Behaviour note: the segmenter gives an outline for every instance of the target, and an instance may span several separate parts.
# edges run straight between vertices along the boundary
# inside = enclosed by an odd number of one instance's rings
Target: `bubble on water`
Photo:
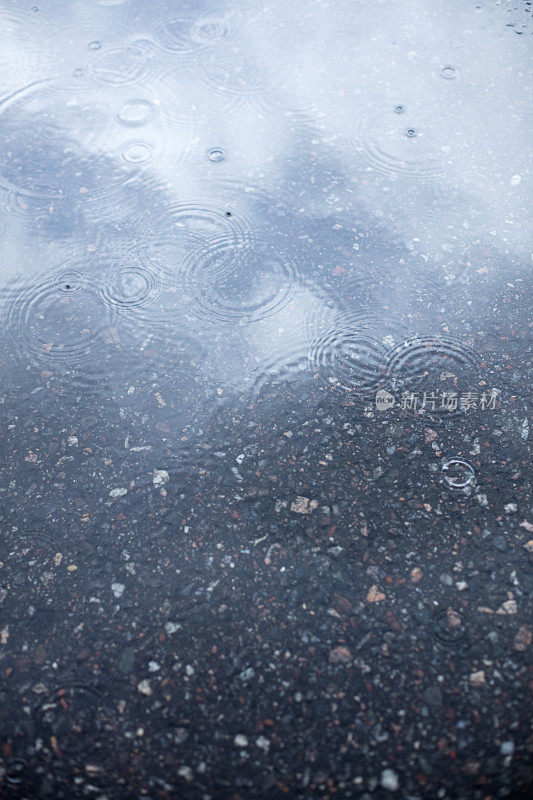
[[[463,146],[463,131],[464,123],[458,115],[448,110],[437,110],[420,107],[407,112],[393,114],[383,111],[367,115],[359,125],[356,140],[356,147],[372,168],[383,173],[415,178],[432,178],[442,173],[449,158]],[[406,128],[405,119],[407,115],[410,123]]]
[[[156,115],[156,106],[149,100],[141,98],[136,98],[127,101],[119,108],[115,115],[118,122],[124,126],[135,127],[139,127],[147,124]]]
[[[451,608],[438,610],[434,615],[431,624],[431,630],[436,639],[442,644],[452,646],[461,642],[465,639],[466,633],[466,629],[461,615],[456,611]]]
[[[92,687],[81,684],[76,684],[58,687],[44,697],[36,708],[34,717],[38,734],[46,743],[55,742],[54,750],[64,756],[76,756],[90,752],[100,744],[100,736],[112,720],[112,713],[102,695]]]
[[[109,196],[115,193],[112,203],[118,202],[117,190],[141,173],[141,160],[124,160],[122,152],[127,143],[122,142],[125,132],[117,126],[110,109],[97,94],[88,91],[81,97],[77,92],[62,91],[60,86],[52,82],[39,82],[19,90],[0,104],[0,134],[11,146],[0,153],[0,186],[28,199],[26,205],[35,207],[35,213],[40,201],[64,202],[71,207],[79,201],[88,198]]]
[[[95,41],[91,41],[88,45],[88,48],[92,50],[97,50],[101,49],[102,45],[100,41],[94,40]]]
[[[219,148],[212,148],[207,151],[207,156],[208,160],[214,163],[220,163],[226,160],[226,156],[223,150]]]
[[[451,458],[443,461],[441,469],[442,469],[444,480],[450,488],[457,489],[465,489],[475,483],[475,471],[471,464],[464,460],[459,458]]]
[[[394,108],[394,112],[397,114],[401,114],[405,113],[406,110],[404,106],[403,105],[399,105]]]
[[[459,70],[456,66],[446,65],[441,68],[440,72],[440,76],[447,80],[452,80],[457,78],[459,74]]]
[[[124,161],[130,164],[137,165],[148,163],[152,158],[154,148],[151,143],[143,141],[129,142],[122,151],[122,157]]]
[[[5,778],[8,785],[14,786],[20,786],[24,782],[26,773],[28,767],[28,763],[26,759],[20,757],[16,757],[8,760],[5,765]]]

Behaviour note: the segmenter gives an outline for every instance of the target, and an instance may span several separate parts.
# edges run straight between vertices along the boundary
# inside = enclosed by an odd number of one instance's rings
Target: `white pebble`
[[[386,789],[390,791],[397,791],[399,787],[399,782],[397,774],[391,769],[386,769],[382,771],[381,778],[381,786]]]
[[[236,747],[241,748],[246,748],[248,745],[248,739],[245,735],[241,734],[237,734],[234,738],[234,743]]]
[[[113,498],[117,498],[123,496],[127,494],[127,488],[115,488],[110,491],[109,496]]]
[[[118,599],[122,596],[125,590],[125,585],[121,583],[117,582],[111,584],[111,588],[115,597]]]
[[[159,487],[169,482],[169,475],[168,471],[164,470],[154,469],[153,484],[155,487]]]

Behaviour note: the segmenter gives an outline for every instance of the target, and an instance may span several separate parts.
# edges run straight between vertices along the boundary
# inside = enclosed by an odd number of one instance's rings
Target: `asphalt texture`
[[[0,798],[8,800],[261,800],[498,800],[530,797],[533,787],[532,674],[533,523],[529,440],[531,257],[526,85],[531,3],[305,0],[289,4],[100,0],[32,6],[1,0],[0,207]]]

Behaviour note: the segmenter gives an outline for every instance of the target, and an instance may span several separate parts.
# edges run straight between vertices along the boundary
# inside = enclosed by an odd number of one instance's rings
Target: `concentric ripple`
[[[460,614],[451,608],[439,610],[434,614],[431,625],[431,631],[435,638],[442,644],[448,646],[452,646],[458,644],[464,640],[466,635],[466,628],[463,620]]]
[[[475,483],[475,471],[471,464],[460,458],[452,458],[445,460],[442,464],[442,469],[444,480],[450,488],[455,489],[463,490]]]
[[[150,83],[150,78],[157,74],[157,66],[150,41],[142,39],[136,39],[125,45],[103,48],[98,51],[98,56],[93,59],[87,69],[88,75],[100,84],[115,87],[124,87]]]
[[[112,268],[104,275],[101,292],[104,303],[117,309],[124,311],[145,308],[154,302],[161,292],[161,285],[158,274],[145,263],[131,263],[127,265],[118,265]]]
[[[385,174],[393,174],[417,178],[432,178],[442,173],[448,161],[455,156],[463,143],[463,124],[459,117],[450,111],[436,111],[423,108],[406,110],[400,114],[392,109],[368,115],[359,126],[357,141],[357,147],[371,167]]]
[[[263,320],[277,313],[289,302],[297,274],[296,265],[292,259],[261,242],[251,239],[240,241],[217,240],[206,252],[203,248],[189,256],[184,277],[185,289],[191,294],[193,301],[192,311],[196,311],[214,322],[226,322],[235,321],[247,323]]]
[[[223,56],[214,56],[200,66],[200,78],[213,95],[218,96],[224,103],[226,108],[228,103],[232,107],[261,97],[265,91],[265,85],[260,71],[254,63],[248,61],[244,58],[232,53],[224,53]]]
[[[35,717],[40,736],[48,743],[52,740],[55,744],[54,748],[60,755],[71,756],[89,752],[99,746],[99,736],[111,719],[112,715],[100,693],[88,686],[77,684],[59,687],[45,696],[36,710]]]
[[[12,341],[20,359],[43,369],[75,369],[97,363],[99,351],[103,344],[103,335],[111,320],[94,287],[77,268],[65,267],[46,276],[36,283],[21,279],[12,284],[3,292],[1,312],[2,325]]]
[[[187,60],[231,39],[238,14],[234,13],[229,13],[221,15],[207,13],[199,16],[192,15],[175,17],[161,22],[156,31],[156,39],[161,49],[175,58]]]
[[[456,340],[444,338],[437,335],[421,335],[404,342],[388,354],[386,370],[386,378],[394,387],[412,389],[425,383],[428,393],[439,389],[441,379],[443,375],[451,374],[456,377],[460,375],[466,379],[471,379],[475,372],[478,361],[476,353],[470,348]],[[466,384],[466,389],[471,387]]]
[[[311,361],[315,364],[326,381],[333,385],[365,398],[382,385],[384,378],[391,341],[397,341],[398,332],[393,324],[385,325],[374,315],[368,312],[353,313],[336,310],[331,316],[329,327],[312,344],[309,355]]]

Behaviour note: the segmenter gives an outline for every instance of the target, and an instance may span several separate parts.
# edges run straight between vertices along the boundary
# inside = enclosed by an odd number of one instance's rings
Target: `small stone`
[[[318,507],[318,502],[314,500],[310,500],[308,497],[297,496],[295,500],[291,504],[291,511],[295,513],[304,514],[308,514],[316,508]]]
[[[474,672],[470,675],[469,680],[470,684],[475,687],[480,687],[486,685],[485,673],[483,669],[478,671]]]
[[[78,438],[75,436],[69,436],[68,439],[68,445],[70,446],[74,446],[78,445]]]
[[[71,573],[76,571],[78,569],[76,565],[75,565],[72,564],[67,567],[67,571]]]
[[[501,754],[505,756],[513,754],[515,747],[513,740],[509,740],[501,743],[500,750]]]
[[[171,635],[177,632],[182,627],[181,624],[169,621],[165,625],[165,632],[169,635]]]
[[[526,650],[530,646],[533,638],[532,631],[527,627],[521,625],[515,637],[513,646],[515,650],[522,652]]]
[[[376,585],[373,585],[369,590],[366,597],[367,602],[373,603],[382,601],[382,600],[386,599],[386,595],[384,593],[380,592]]]
[[[146,696],[152,696],[152,690],[149,679],[145,679],[140,681],[137,687],[138,691],[142,694]]]
[[[234,745],[239,748],[246,748],[248,745],[248,739],[245,735],[241,734],[237,734],[234,738]]]
[[[399,780],[397,775],[395,771],[391,769],[384,769],[381,774],[381,786],[385,789],[389,791],[397,791],[399,787]]]
[[[111,588],[115,598],[119,599],[123,594],[125,590],[125,585],[121,583],[117,582],[111,584]]]
[[[505,513],[509,514],[513,514],[517,512],[518,508],[517,504],[515,503],[509,503],[504,506],[504,509]]]
[[[148,666],[149,672],[153,673],[159,671],[161,668],[160,664],[154,661],[149,661]]]
[[[255,742],[257,747],[260,749],[264,750],[265,752],[269,750],[270,744],[269,740],[266,737],[262,736],[258,736]]]
[[[169,482],[169,475],[168,471],[164,470],[154,469],[153,484],[155,487],[159,487]]]
[[[416,567],[411,570],[410,576],[413,583],[417,583],[421,580],[422,576],[422,571],[417,567]]]
[[[188,766],[183,766],[178,769],[178,775],[188,782],[192,782],[194,778],[194,774],[192,769]]]
[[[501,615],[504,614],[516,614],[518,609],[517,610],[517,605],[516,601],[511,599],[503,603],[496,613]]]
[[[329,655],[329,659],[331,663],[342,664],[346,664],[352,662],[352,653],[347,647],[343,646],[337,646],[331,650]]]
[[[116,498],[121,497],[127,494],[127,488],[114,488],[109,492],[109,496],[113,498]]]
[[[526,528],[525,529],[529,532],[533,532],[533,524],[526,520],[525,520],[520,523],[520,527]]]

